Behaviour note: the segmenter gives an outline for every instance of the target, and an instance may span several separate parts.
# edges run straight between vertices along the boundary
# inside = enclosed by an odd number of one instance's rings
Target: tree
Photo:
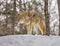
[[[16,7],[16,0],[12,0],[14,1],[13,4],[13,9],[12,20],[12,32],[13,30],[12,34],[15,34],[14,29],[15,23],[15,19]]]
[[[6,29],[7,27],[8,21],[8,17],[7,13],[8,9],[8,5],[7,0],[6,1]]]
[[[49,19],[50,21],[48,10],[48,0],[45,0],[45,4],[44,8],[45,16],[46,28],[46,35],[49,35],[50,33],[50,24]]]
[[[19,9],[20,7],[19,11],[22,11],[22,9],[21,5],[22,1],[20,0],[19,3]]]
[[[58,5],[59,15],[59,36],[60,34],[60,0],[56,0],[58,1]]]
[[[24,4],[23,2],[24,7],[24,11],[26,11],[26,4],[25,0],[23,0]]]

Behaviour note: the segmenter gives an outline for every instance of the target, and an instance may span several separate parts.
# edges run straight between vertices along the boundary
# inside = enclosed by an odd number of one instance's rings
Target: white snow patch
[[[11,36],[6,36],[0,37],[0,46],[60,46],[60,36],[46,36],[36,35],[38,36],[30,35],[9,35]]]

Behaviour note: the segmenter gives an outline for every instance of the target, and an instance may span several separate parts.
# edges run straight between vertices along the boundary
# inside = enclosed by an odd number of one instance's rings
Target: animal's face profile
[[[18,17],[18,24],[23,23],[28,23],[30,18],[28,13],[26,12],[21,12]]]

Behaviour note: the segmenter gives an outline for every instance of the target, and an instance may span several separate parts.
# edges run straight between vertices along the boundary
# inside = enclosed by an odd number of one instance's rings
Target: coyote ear
[[[33,17],[35,17],[35,14],[33,14]]]
[[[32,12],[28,12],[28,16],[31,17],[33,16],[33,13]]]

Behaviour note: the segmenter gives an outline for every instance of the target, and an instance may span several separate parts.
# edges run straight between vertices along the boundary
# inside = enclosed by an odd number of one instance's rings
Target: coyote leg
[[[32,35],[32,25],[28,25],[27,28],[27,34]]]

